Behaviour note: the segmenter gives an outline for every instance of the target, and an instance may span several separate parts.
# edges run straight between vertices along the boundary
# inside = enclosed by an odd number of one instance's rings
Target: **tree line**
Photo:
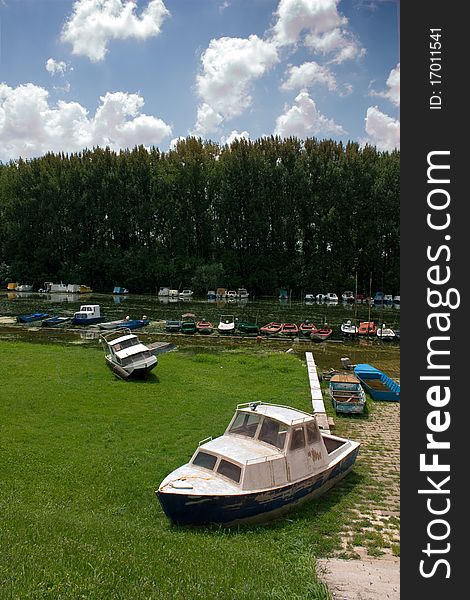
[[[379,152],[376,148],[351,142],[346,145],[331,140],[263,138],[255,141],[240,139],[225,147],[190,136],[168,152],[140,147],[116,153],[105,147],[69,154],[47,154],[38,158],[0,164],[0,282],[19,281],[41,287],[45,281],[84,283],[106,293],[118,284],[134,292],[154,292],[159,286],[190,287],[200,293],[219,287],[244,287],[259,296],[273,294],[280,288],[316,293],[354,289],[356,272],[359,292],[368,292],[370,274],[375,288],[394,294],[399,292],[399,152]]]

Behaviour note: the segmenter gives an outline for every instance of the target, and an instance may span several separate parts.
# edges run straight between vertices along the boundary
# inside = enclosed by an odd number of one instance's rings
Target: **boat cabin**
[[[239,405],[235,414],[223,436],[200,445],[191,460],[191,465],[212,471],[238,486],[243,490],[261,489],[290,483],[323,469],[333,453],[344,444],[344,440],[337,440],[332,436],[324,439],[313,416],[287,407],[256,403],[245,405]]]
[[[88,321],[98,319],[101,317],[100,310],[100,305],[81,305],[80,310],[74,313],[74,320],[79,320]]]
[[[125,367],[134,362],[146,359],[149,359],[153,356],[147,347],[143,344],[142,344],[137,336],[133,334],[127,334],[107,342],[108,348],[114,356],[118,364]]]

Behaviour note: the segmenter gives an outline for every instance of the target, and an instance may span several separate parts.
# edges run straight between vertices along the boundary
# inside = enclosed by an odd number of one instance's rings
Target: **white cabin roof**
[[[137,354],[141,352],[148,351],[148,348],[144,345],[140,343],[128,347],[120,351],[116,352],[116,356],[117,356],[121,359]]]
[[[114,339],[108,342],[108,343],[110,346],[114,346],[116,344],[121,343],[125,341],[129,340],[133,338],[137,338],[137,336],[133,334],[127,334],[120,337]]]
[[[204,444],[199,448],[209,451],[240,464],[245,465],[250,461],[251,462],[262,459],[283,456],[283,453],[276,448],[255,440],[238,435],[226,434]]]
[[[254,414],[260,414],[272,418],[289,426],[299,423],[311,421],[315,420],[313,415],[311,415],[302,411],[283,406],[266,404],[257,404],[255,411],[250,407],[256,403],[250,403],[250,406],[239,406],[237,410],[241,412],[248,412]]]

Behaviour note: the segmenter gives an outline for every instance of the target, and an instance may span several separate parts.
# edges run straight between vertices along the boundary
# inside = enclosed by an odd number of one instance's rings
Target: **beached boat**
[[[376,334],[379,339],[388,340],[394,340],[396,336],[395,332],[391,327],[387,327],[386,324],[382,324],[382,326],[378,328],[377,329]]]
[[[351,320],[347,320],[341,324],[341,328],[340,328],[343,335],[350,336],[354,336],[358,334],[358,328]]]
[[[359,414],[364,412],[366,401],[365,393],[358,378],[352,374],[336,374],[331,376],[329,383],[329,392],[332,399],[333,406],[337,413],[355,414]]]
[[[181,333],[188,334],[194,334],[196,331],[196,326],[195,315],[192,313],[186,313],[182,315],[181,322],[181,328],[180,326]]]
[[[290,336],[294,336],[298,335],[298,327],[296,324],[292,323],[283,323],[282,326],[280,333],[283,335]]]
[[[165,329],[170,332],[179,332],[181,328],[181,321],[179,320],[172,320],[170,319],[165,321]]]
[[[354,368],[354,372],[360,381],[364,388],[374,400],[395,401],[400,401],[400,385],[393,380],[384,373],[378,369],[369,364],[357,364]]]
[[[60,325],[71,320],[71,317],[63,316],[52,316],[54,317],[47,318],[43,320],[42,319],[41,326],[48,327],[53,327],[59,325]]]
[[[93,324],[98,323],[105,321],[105,317],[101,316],[100,309],[100,305],[93,305],[81,305],[79,311],[75,312],[71,322],[75,325],[86,326]]]
[[[22,323],[27,323],[42,320],[48,317],[48,313],[31,313],[33,314],[28,314],[20,315],[16,317],[17,322]]]
[[[312,332],[317,329],[316,325],[307,320],[305,320],[305,321],[301,323],[299,327],[299,331],[302,335],[307,336],[309,337]]]
[[[375,322],[368,321],[366,322],[360,322],[358,329],[358,334],[361,335],[375,335],[377,330],[376,327]]]
[[[310,337],[310,339],[315,342],[322,342],[328,339],[332,334],[333,330],[326,323],[320,328],[315,329],[311,332]]]
[[[207,335],[212,334],[214,329],[212,322],[205,320],[207,319],[201,319],[203,320],[197,322],[196,325],[196,329],[197,333]]]
[[[101,340],[105,348],[105,357],[107,365],[111,368],[114,373],[123,379],[134,378],[145,379],[157,364],[158,360],[148,347],[142,343],[136,335],[126,331],[114,331],[114,332],[101,335]]]
[[[201,442],[189,462],[171,473],[162,481],[156,493],[165,514],[175,525],[202,525],[217,523],[226,525],[267,520],[281,515],[304,502],[319,496],[332,487],[353,468],[359,449],[360,443],[321,432],[313,415],[289,407],[255,402],[240,405],[222,437]]]
[[[149,320],[144,318],[142,319],[131,319],[127,317],[124,319],[99,323],[98,326],[101,329],[109,330],[126,328],[131,330],[144,327],[150,324]]]
[[[237,320],[236,323],[236,327],[240,333],[247,334],[258,334],[259,332],[259,326],[255,323],[249,321],[241,320]]]
[[[221,334],[231,334],[235,332],[235,319],[233,315],[221,315],[217,330]]]
[[[267,335],[271,335],[276,334],[280,332],[282,328],[282,323],[278,322],[272,322],[265,325],[260,328],[260,333]]]

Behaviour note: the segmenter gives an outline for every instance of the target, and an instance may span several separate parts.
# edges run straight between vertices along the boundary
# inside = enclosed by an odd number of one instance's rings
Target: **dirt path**
[[[336,600],[395,600],[399,598],[399,519],[400,461],[399,431],[400,403],[374,402],[368,419],[335,419],[337,426],[335,433],[361,442],[361,449],[357,461],[357,470],[364,474],[362,502],[357,504],[347,525],[342,533],[342,547],[338,549],[338,556],[318,561],[319,575],[327,584]]]

